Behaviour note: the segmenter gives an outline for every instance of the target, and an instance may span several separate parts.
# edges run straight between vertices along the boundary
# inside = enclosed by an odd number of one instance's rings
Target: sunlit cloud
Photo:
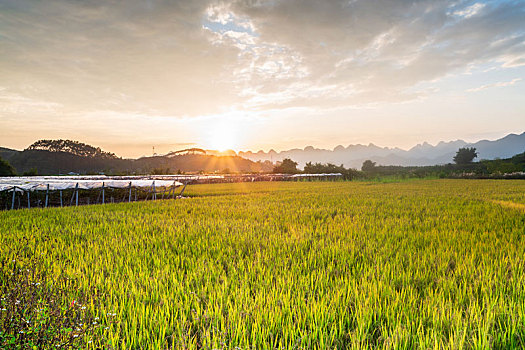
[[[459,16],[465,18],[469,18],[474,16],[478,14],[486,5],[483,3],[476,3],[472,5],[467,7],[460,10],[453,11],[453,15]]]
[[[491,88],[506,87],[514,85],[522,80],[521,78],[517,78],[510,81],[493,83],[491,84],[486,84],[476,88],[472,88],[467,90],[467,92],[476,92],[484,90]]]
[[[58,111],[63,105],[55,102],[47,101],[39,99],[32,99],[18,93],[14,93],[10,92],[7,88],[0,88],[0,112],[7,113],[17,113],[32,112],[36,110],[45,111],[47,112],[52,111]]]
[[[346,128],[351,131],[357,116],[346,111],[361,110],[358,114],[372,129],[379,119],[370,112],[371,106],[389,116],[399,103],[414,105],[411,115],[427,115],[434,99],[448,99],[443,105],[462,98],[461,93],[485,90],[491,93],[497,90],[489,88],[507,86],[507,90],[523,88],[518,82],[525,76],[525,3],[518,1],[429,1],[376,0],[336,1],[297,0],[277,1],[264,0],[126,1],[87,1],[51,0],[44,2],[32,0],[0,1],[0,73],[3,88],[0,92],[0,108],[3,127],[9,127],[14,119],[22,119],[31,138],[43,138],[42,129],[29,131],[37,118],[56,118],[68,130],[75,129],[77,120],[90,120],[92,133],[110,134],[98,124],[99,111],[106,111],[120,123],[114,130],[142,130],[155,135],[154,121],[165,118],[167,123],[178,124],[166,137],[183,138],[182,143],[207,142],[193,128],[202,128],[202,133],[208,133],[205,125],[196,121],[205,119],[211,126],[233,110],[236,114],[235,122],[243,125],[242,132],[255,128],[249,124],[255,116],[262,119],[278,114],[283,124],[294,117],[289,111],[304,108],[316,115],[318,122],[334,126],[346,117]],[[308,140],[313,121],[309,125],[296,127],[297,140]],[[272,138],[271,128],[279,128],[279,121],[264,126],[265,137]],[[468,106],[475,114],[486,102],[472,100]],[[461,78],[462,87],[458,89],[445,83],[452,78]],[[516,97],[514,111],[524,110],[523,103]],[[391,128],[396,129],[398,115],[390,115]],[[256,147],[244,141],[240,137],[236,147]],[[514,117],[508,117],[509,129],[516,125]],[[13,137],[0,130],[0,138]],[[459,91],[453,96],[444,95],[450,90]],[[277,137],[269,143],[284,144]],[[494,128],[487,118],[485,129]],[[496,71],[501,77],[489,76]]]

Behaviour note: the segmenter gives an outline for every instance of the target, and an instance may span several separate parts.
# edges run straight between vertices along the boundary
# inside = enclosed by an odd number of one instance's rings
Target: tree
[[[325,164],[319,163],[312,164],[312,162],[307,162],[304,168],[304,173],[309,174],[321,174],[334,173],[338,173],[342,174],[343,179],[350,180],[356,178],[359,174],[358,170],[350,169],[345,169],[343,163],[339,166],[329,163]]]
[[[471,148],[465,147],[467,148],[460,148],[453,159],[456,164],[461,164],[459,165],[466,164],[470,164],[477,155],[476,148],[472,147]]]
[[[274,167],[273,172],[274,173],[284,173],[282,174],[291,173],[298,173],[297,167],[298,163],[293,161],[293,160],[286,158],[280,163]]]
[[[38,171],[36,167],[35,169],[34,167],[30,169],[31,170],[25,171],[23,172],[23,176],[36,176],[38,175]]]
[[[361,170],[364,172],[369,172],[369,173],[374,171],[375,169],[376,163],[371,161],[372,160],[365,160],[362,165]]]
[[[42,150],[52,152],[61,152],[70,153],[79,156],[91,158],[116,159],[116,155],[112,153],[103,151],[98,147],[96,148],[90,145],[70,140],[64,140],[60,139],[58,140],[39,140],[29,146],[26,150]]]
[[[171,174],[171,172],[170,168],[164,168],[158,167],[160,168],[155,168],[151,170],[151,175],[167,175]]]
[[[325,164],[319,163],[312,164],[311,162],[307,162],[304,168],[304,173],[311,174],[332,173],[341,173],[341,174],[345,173],[347,169],[345,169],[343,165],[337,166],[333,164],[329,163]]]
[[[5,160],[3,160],[0,156],[0,176],[12,176],[16,173],[14,168]]]

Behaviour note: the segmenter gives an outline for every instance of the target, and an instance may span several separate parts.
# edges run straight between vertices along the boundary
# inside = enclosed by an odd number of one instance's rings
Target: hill
[[[0,158],[7,160],[9,160],[11,157],[19,152],[18,150],[11,149],[3,147],[0,147]]]
[[[179,172],[242,172],[247,173],[251,172],[272,171],[268,166],[236,156],[183,155],[172,157],[159,156],[134,159],[119,159],[89,158],[62,152],[54,152],[39,150],[25,150],[12,156],[9,161],[19,174],[36,169],[39,175],[49,175],[66,174],[72,172],[82,174],[95,174],[99,173],[112,174],[131,174],[158,173],[166,174]]]
[[[35,169],[39,175],[49,175],[66,174],[72,172],[82,174],[134,174],[151,173],[166,174],[180,172],[242,172],[247,173],[252,172],[271,171],[272,167],[266,164],[256,162],[236,156],[222,156],[199,154],[187,154],[164,156],[143,157],[138,159],[126,159],[118,158],[114,154],[102,151],[98,148],[88,145],[66,140],[42,140],[47,142],[38,141],[23,151],[19,151],[3,148],[1,155],[21,174]],[[60,144],[64,147],[55,147]],[[45,143],[45,147],[40,146]]]

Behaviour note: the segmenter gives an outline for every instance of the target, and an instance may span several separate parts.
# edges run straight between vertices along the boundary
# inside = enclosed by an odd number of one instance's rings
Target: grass
[[[91,307],[91,314],[109,325],[89,347],[139,349],[196,348],[319,348],[395,348],[400,349],[427,348],[521,348],[525,346],[525,217],[522,210],[501,205],[496,201],[524,203],[525,182],[488,180],[422,180],[410,182],[384,183],[370,182],[248,183],[188,186],[189,199],[77,207],[23,210],[0,213],[0,254],[7,267],[26,238],[35,256],[43,257],[46,268],[58,275],[63,274],[78,282],[71,294],[96,295],[101,305]]]

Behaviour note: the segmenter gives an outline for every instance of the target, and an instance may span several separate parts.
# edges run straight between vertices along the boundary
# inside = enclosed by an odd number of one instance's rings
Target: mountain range
[[[35,169],[41,174],[62,174],[70,172],[81,173],[149,173],[153,171],[173,172],[177,171],[194,172],[200,171],[209,172],[227,171],[240,172],[265,172],[272,171],[274,163],[289,158],[297,162],[300,169],[308,162],[341,165],[347,168],[360,169],[365,160],[371,160],[378,165],[413,166],[425,166],[451,163],[458,149],[464,147],[475,147],[478,153],[477,160],[503,158],[509,158],[519,153],[525,152],[525,131],[521,134],[510,134],[500,139],[492,141],[486,140],[470,143],[460,140],[439,143],[434,146],[426,142],[417,145],[408,150],[398,148],[380,147],[373,144],[365,145],[358,144],[345,147],[340,145],[331,150],[315,148],[311,146],[300,149],[294,149],[278,152],[271,150],[267,152],[235,152],[230,150],[225,152],[206,150],[204,154],[164,155],[134,159],[124,159],[116,157],[87,157],[65,151],[53,152],[48,150],[28,149],[21,151],[0,147],[0,157],[8,160],[19,174]],[[93,146],[67,141],[73,145],[78,144],[82,147],[97,150]]]
[[[271,150],[267,152],[260,151],[256,152],[238,152],[238,156],[254,161],[264,161],[268,160],[274,162],[289,158],[297,162],[302,169],[307,162],[318,163],[330,163],[352,168],[360,168],[363,162],[369,159],[380,165],[419,166],[437,165],[451,163],[458,149],[464,147],[475,147],[478,153],[477,160],[487,159],[506,158],[525,151],[525,132],[518,134],[510,134],[500,139],[492,141],[486,140],[470,143],[460,140],[445,142],[440,142],[434,146],[426,142],[417,145],[408,150],[398,148],[380,147],[373,144],[365,145],[360,144],[345,146],[339,145],[332,150],[320,149],[309,146],[302,149],[294,149],[278,152]]]

